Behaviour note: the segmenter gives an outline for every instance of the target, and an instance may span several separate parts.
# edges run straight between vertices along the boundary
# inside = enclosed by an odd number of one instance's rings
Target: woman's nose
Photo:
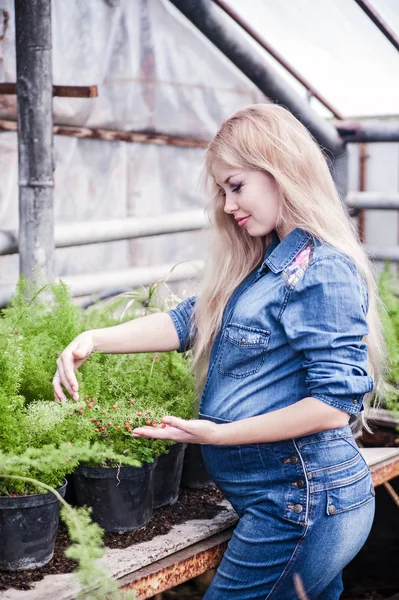
[[[225,199],[224,207],[224,211],[228,214],[230,214],[238,210],[238,205],[236,201],[232,195],[226,194]]]

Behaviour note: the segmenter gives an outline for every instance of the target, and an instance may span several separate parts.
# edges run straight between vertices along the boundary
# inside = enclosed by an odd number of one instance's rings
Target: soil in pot
[[[213,485],[213,483],[203,461],[201,450],[201,446],[198,444],[188,444],[185,452],[181,483],[182,486],[194,489],[202,489]]]
[[[181,443],[177,443],[169,447],[169,453],[158,456],[158,463],[154,471],[154,490],[153,505],[154,509],[159,508],[163,506],[175,504],[178,499],[179,489],[183,466],[184,454],[187,444]]]
[[[77,505],[92,507],[92,518],[107,532],[123,533],[134,530],[146,524],[151,518],[153,510],[153,475],[157,460],[156,458],[153,463],[143,463],[141,467],[124,466],[112,468],[79,466],[73,475]]]
[[[59,519],[59,503],[54,494],[50,493],[11,497],[0,496],[0,570],[24,570],[38,568],[48,563],[53,557],[56,535]],[[64,497],[67,484],[65,480],[64,485],[56,489],[63,498]]]

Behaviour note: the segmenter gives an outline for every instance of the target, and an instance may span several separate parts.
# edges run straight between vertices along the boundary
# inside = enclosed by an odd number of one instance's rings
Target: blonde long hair
[[[272,232],[264,237],[251,237],[223,211],[224,201],[213,175],[213,166],[217,163],[234,168],[265,171],[274,177],[281,200],[281,210],[277,225],[286,219],[352,258],[368,284],[369,308],[367,317],[369,332],[365,339],[368,344],[368,374],[374,376],[375,388],[364,397],[365,409],[361,414],[363,425],[368,431],[367,414],[372,397],[376,407],[383,397],[387,364],[387,353],[379,311],[385,309],[378,294],[376,271],[358,238],[356,230],[339,196],[324,155],[308,130],[287,110],[274,103],[249,105],[222,122],[221,127],[206,149],[205,174],[210,190],[210,201],[206,210],[213,227],[212,249],[205,267],[204,277],[194,311],[193,326],[197,328],[193,350],[193,369],[197,379],[198,393],[201,394],[207,374],[212,343],[221,324],[224,310],[232,293],[248,274],[262,263],[264,254],[272,239]]]

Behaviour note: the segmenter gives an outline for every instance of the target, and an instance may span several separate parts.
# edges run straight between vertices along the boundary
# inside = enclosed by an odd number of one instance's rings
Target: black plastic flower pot
[[[79,466],[73,475],[76,498],[78,506],[85,505],[92,508],[92,518],[107,532],[123,533],[133,531],[146,524],[151,519],[153,512],[153,475],[157,460],[156,458],[153,463],[143,463],[141,467],[123,466],[114,468]]]
[[[203,461],[201,450],[201,446],[198,444],[188,444],[185,452],[181,482],[182,486],[195,489],[202,489],[213,485],[213,483]]]
[[[154,489],[153,508],[155,509],[167,505],[172,505],[176,503],[178,499],[179,489],[181,479],[185,449],[188,444],[182,443],[177,443],[169,447],[169,453],[158,456],[158,463],[154,471]]]
[[[72,506],[76,506],[77,502],[76,501],[76,496],[75,492],[73,476],[72,474],[68,474],[66,477],[67,485],[65,494],[64,498],[66,502]]]
[[[49,493],[10,497],[0,496],[0,570],[8,571],[34,569],[47,564],[53,557],[56,535],[59,519],[59,502],[53,493]],[[67,484],[66,479],[64,484],[56,490],[64,497]]]

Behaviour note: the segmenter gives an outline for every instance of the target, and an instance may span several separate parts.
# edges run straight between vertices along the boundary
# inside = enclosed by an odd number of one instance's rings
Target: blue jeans
[[[239,521],[211,585],[203,600],[294,600],[298,598],[294,587],[293,574],[299,573],[309,600],[338,600],[343,589],[342,570],[360,550],[369,535],[375,512],[375,493],[369,468],[358,449],[349,425],[341,428],[280,442],[233,446],[202,445],[202,452],[205,464],[212,478],[238,513]]]

